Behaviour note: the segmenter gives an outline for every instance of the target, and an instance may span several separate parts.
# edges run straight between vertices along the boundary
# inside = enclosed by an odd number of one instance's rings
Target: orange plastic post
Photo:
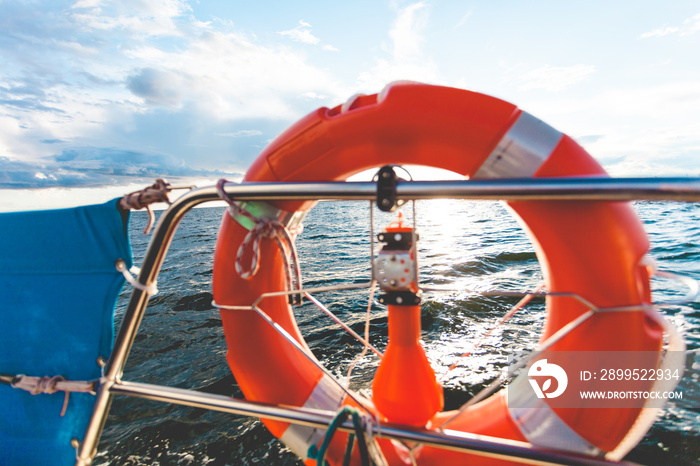
[[[389,342],[373,382],[373,401],[377,409],[388,421],[418,427],[423,426],[438,412],[442,410],[444,403],[442,387],[437,383],[435,374],[419,341],[421,329],[420,306],[406,306],[388,305]]]

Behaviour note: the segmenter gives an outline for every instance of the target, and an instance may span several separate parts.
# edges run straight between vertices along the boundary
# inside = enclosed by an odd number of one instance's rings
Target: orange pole
[[[373,381],[373,402],[381,414],[389,421],[418,427],[423,426],[438,412],[443,409],[444,403],[442,387],[437,383],[435,374],[419,341],[421,332],[420,307],[415,305],[411,306],[388,305],[389,343]]]

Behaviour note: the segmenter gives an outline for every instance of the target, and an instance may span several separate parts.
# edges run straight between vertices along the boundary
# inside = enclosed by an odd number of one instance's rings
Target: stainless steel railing
[[[161,216],[152,237],[137,280],[145,289],[134,289],[117,336],[111,357],[105,364],[91,419],[82,441],[77,443],[77,465],[90,465],[97,451],[97,446],[114,395],[127,395],[251,416],[282,420],[320,427],[328,426],[334,413],[314,412],[300,408],[279,407],[187,390],[121,381],[121,377],[150,297],[147,291],[156,281],[179,222],[195,206],[219,199],[215,185],[191,190],[176,200]],[[455,199],[521,201],[628,201],[634,200],[700,202],[700,178],[581,178],[561,178],[437,181],[399,181],[396,187],[396,197],[401,200],[446,198]],[[538,449],[526,443],[477,436],[455,431],[436,432],[393,425],[382,425],[382,436],[410,442],[418,442],[440,447],[535,464],[612,464],[602,459]],[[377,188],[374,182],[294,182],[290,183],[227,183],[224,190],[233,200],[374,200]],[[346,422],[340,428],[351,432],[352,426]]]

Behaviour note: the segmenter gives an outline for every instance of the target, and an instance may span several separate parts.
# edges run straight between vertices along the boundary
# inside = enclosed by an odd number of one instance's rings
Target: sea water
[[[423,344],[445,390],[446,409],[459,407],[502,373],[510,353],[533,347],[539,338],[545,314],[544,302],[535,300],[485,337],[518,298],[486,296],[482,293],[494,289],[513,291],[533,290],[543,279],[533,247],[512,213],[500,202],[433,200],[404,205],[405,220],[412,224],[415,209],[419,241],[420,281],[424,287],[445,289],[426,293],[422,306]],[[150,302],[125,371],[124,380],[164,385],[238,397],[243,397],[224,359],[227,351],[218,311],[211,306],[212,260],[223,208],[194,209],[181,222],[158,280],[159,292]],[[126,465],[263,464],[297,465],[302,463],[256,419],[120,396],[115,398],[100,444],[96,464]],[[303,233],[296,241],[305,287],[366,283],[369,279],[370,241],[369,202],[321,202],[306,216]],[[662,311],[683,333],[688,349],[688,368],[680,386],[684,399],[670,401],[645,438],[625,459],[644,464],[700,464],[700,302],[665,307]],[[700,205],[679,203],[636,203],[634,207],[645,225],[651,244],[650,255],[661,269],[700,279]],[[358,360],[362,346],[307,301],[294,312],[303,336],[318,359],[340,379],[346,380],[351,365],[350,388],[367,391],[379,361],[371,354]],[[361,335],[364,331],[368,307],[370,303],[370,342],[381,350],[387,345],[387,311],[364,289],[316,295],[329,309]],[[147,217],[144,212],[133,212],[130,222],[130,234],[137,266],[143,258],[149,238],[140,234]],[[686,292],[682,285],[668,280],[654,280],[654,298],[660,302],[678,298]],[[375,233],[393,219],[396,214],[375,213]],[[117,310],[117,325],[123,316],[130,290],[124,289]]]

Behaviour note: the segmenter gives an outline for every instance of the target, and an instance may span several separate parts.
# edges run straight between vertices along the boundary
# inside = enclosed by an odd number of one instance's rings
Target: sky
[[[409,80],[469,89],[507,100],[573,137],[614,176],[700,176],[700,2],[694,1],[519,1],[361,0],[352,2],[232,0],[106,0],[38,1],[0,0],[0,211],[59,207],[100,202],[151,184],[156,177],[165,177],[175,184],[211,184],[221,177],[236,179],[267,144],[292,123],[317,108],[337,106],[356,93],[375,93],[394,80]]]

